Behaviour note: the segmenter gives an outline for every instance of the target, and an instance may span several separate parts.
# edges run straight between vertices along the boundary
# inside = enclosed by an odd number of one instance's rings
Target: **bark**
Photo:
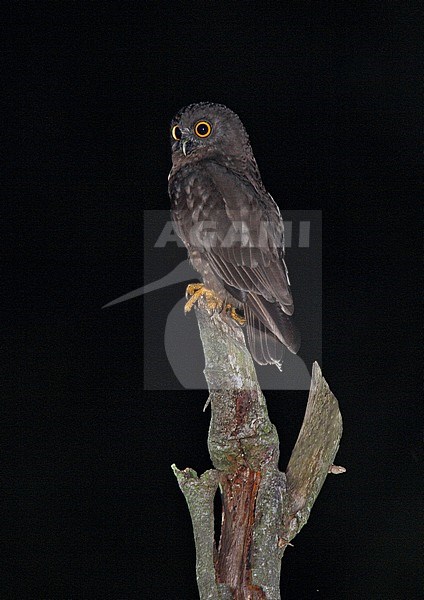
[[[342,433],[342,421],[337,401],[328,386],[317,363],[313,365],[312,381],[304,421],[285,474],[278,470],[279,441],[276,429],[269,419],[265,399],[259,386],[254,366],[240,327],[224,315],[209,313],[202,298],[195,309],[205,356],[205,375],[210,393],[211,413],[208,446],[214,469],[206,472],[199,478],[193,469],[178,470],[173,464],[173,469],[188,505],[192,521],[196,548],[196,575],[201,600],[279,600],[281,559],[286,547],[307,521],[312,507],[328,474],[343,472],[344,468],[333,465]],[[214,499],[218,486],[221,494],[222,520],[220,540],[217,549],[214,539]]]

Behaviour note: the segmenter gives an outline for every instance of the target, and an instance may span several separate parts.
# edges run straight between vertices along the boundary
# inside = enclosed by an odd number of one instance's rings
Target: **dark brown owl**
[[[206,289],[210,289],[225,307],[229,303],[244,313],[249,348],[254,359],[260,364],[280,364],[285,345],[292,353],[297,353],[300,343],[299,335],[291,319],[294,310],[287,270],[284,260],[284,230],[279,208],[263,185],[245,128],[236,114],[223,105],[208,103],[198,103],[184,108],[174,118],[171,125],[172,159],[173,165],[169,177],[169,193],[172,204],[172,215],[177,232],[187,248],[192,265],[199,273]]]

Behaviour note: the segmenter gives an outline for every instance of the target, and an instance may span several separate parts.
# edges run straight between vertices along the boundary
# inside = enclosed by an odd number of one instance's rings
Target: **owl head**
[[[239,117],[224,105],[202,102],[203,103],[192,104],[179,111],[172,121],[171,126],[171,142],[174,166],[207,158],[224,158],[230,163],[249,160],[254,160],[247,133]]]

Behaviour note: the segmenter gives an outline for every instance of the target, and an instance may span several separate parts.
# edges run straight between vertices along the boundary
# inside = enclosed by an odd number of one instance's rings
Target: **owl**
[[[187,291],[190,298],[186,306],[187,311],[202,293],[208,301],[225,310],[241,325],[245,327],[248,346],[255,361],[262,365],[271,364],[281,367],[284,347],[297,354],[300,344],[300,336],[291,318],[294,308],[286,264],[284,258],[284,227],[278,206],[265,188],[245,129],[239,117],[224,105],[202,102],[184,107],[173,119],[171,125],[172,166],[168,187],[175,230],[186,246],[191,263],[202,279],[202,283],[188,286]]]

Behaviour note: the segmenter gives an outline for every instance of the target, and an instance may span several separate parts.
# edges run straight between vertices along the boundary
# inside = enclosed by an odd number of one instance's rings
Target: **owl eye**
[[[205,138],[209,136],[211,133],[212,129],[210,124],[206,121],[199,121],[195,126],[194,130],[197,136],[201,138]]]
[[[179,140],[181,139],[182,135],[182,133],[180,128],[178,125],[174,125],[171,131],[171,133],[173,138],[178,141]]]

